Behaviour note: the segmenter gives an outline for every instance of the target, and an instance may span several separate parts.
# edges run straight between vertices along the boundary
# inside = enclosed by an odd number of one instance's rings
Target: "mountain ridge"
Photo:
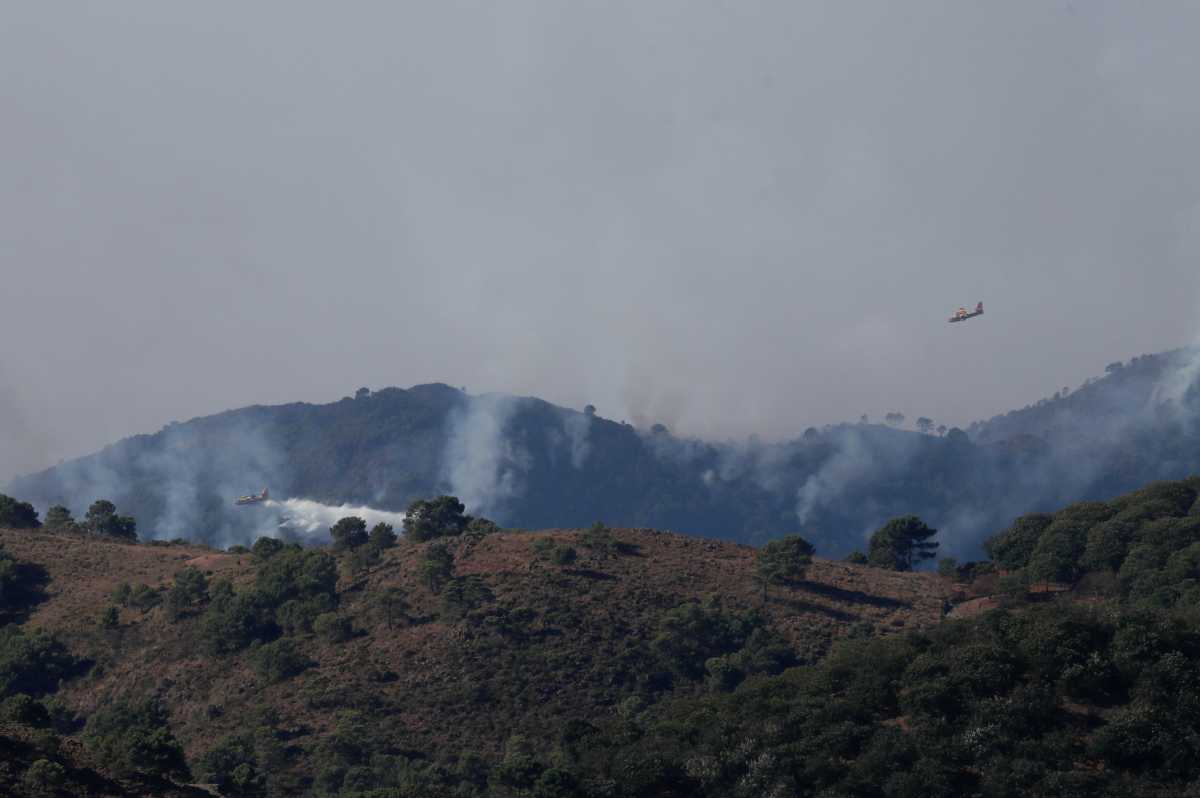
[[[79,514],[95,498],[106,497],[137,518],[146,537],[183,537],[226,545],[278,531],[277,517],[233,509],[232,498],[268,486],[274,496],[295,496],[333,504],[358,503],[401,512],[411,500],[444,493],[458,495],[472,512],[514,527],[582,526],[597,520],[623,525],[663,528],[752,543],[801,530],[824,553],[835,556],[860,547],[869,533],[889,517],[914,512],[942,529],[945,547],[960,557],[978,556],[980,541],[1018,513],[1119,493],[1150,480],[1182,477],[1200,471],[1200,401],[1195,390],[1195,350],[1178,350],[1111,365],[1108,374],[1073,391],[940,437],[869,423],[830,425],[781,442],[717,442],[677,437],[660,424],[646,430],[530,397],[490,394],[474,396],[442,383],[367,391],[326,404],[255,405],[168,425],[157,433],[130,437],[88,456],[13,481],[6,490],[42,507],[61,502]]]

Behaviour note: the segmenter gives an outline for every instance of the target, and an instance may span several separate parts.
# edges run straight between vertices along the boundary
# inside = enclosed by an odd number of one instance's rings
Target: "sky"
[[[99,4],[20,3],[6,8],[0,49],[0,481],[165,424],[248,404],[336,400],[358,389],[434,382],[539,397],[572,407],[595,404],[600,415],[710,438],[795,436],[807,427],[893,411],[964,425],[1076,385],[1111,361],[1188,344],[1197,336],[1200,239],[1200,105],[1195,92],[1200,5],[1192,3],[687,1],[250,3],[130,1]],[[984,300],[988,313],[966,324],[945,324],[953,309]]]

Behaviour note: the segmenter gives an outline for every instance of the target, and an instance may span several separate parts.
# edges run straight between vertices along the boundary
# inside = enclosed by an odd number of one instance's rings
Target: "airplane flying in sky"
[[[964,307],[960,307],[948,321],[951,323],[960,322],[984,314],[983,302],[979,302],[973,312],[968,312]]]

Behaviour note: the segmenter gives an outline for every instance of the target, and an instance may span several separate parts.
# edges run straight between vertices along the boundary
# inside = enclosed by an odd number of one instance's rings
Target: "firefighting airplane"
[[[240,506],[260,503],[268,500],[269,497],[267,488],[264,488],[260,494],[237,497],[234,504]]]
[[[984,314],[983,302],[979,302],[976,307],[974,312],[969,312],[961,306],[949,320],[950,323],[961,322]]]

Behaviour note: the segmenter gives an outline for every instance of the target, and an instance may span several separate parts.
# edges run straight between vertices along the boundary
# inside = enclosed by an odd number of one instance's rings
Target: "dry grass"
[[[772,588],[765,605],[752,577],[755,550],[746,546],[642,529],[613,530],[632,553],[600,558],[579,544],[577,531],[555,530],[450,541],[457,576],[477,575],[489,585],[499,606],[535,610],[529,642],[496,648],[479,628],[467,622],[442,620],[441,600],[421,585],[416,566],[425,546],[401,543],[370,570],[340,583],[341,608],[364,634],[336,646],[309,636],[302,645],[317,666],[282,684],[264,685],[251,669],[247,652],[215,659],[198,647],[195,618],[172,625],[159,607],[147,613],[125,608],[118,630],[101,630],[96,619],[120,583],[168,586],[176,572],[188,565],[248,586],[256,570],[251,558],[190,545],[135,545],[78,535],[0,530],[0,542],[18,558],[43,565],[51,577],[45,600],[34,609],[28,622],[58,632],[78,654],[94,657],[98,665],[91,676],[64,686],[63,697],[86,713],[117,696],[156,693],[169,704],[174,728],[192,758],[206,750],[222,735],[242,730],[256,709],[272,707],[303,747],[331,730],[339,707],[366,705],[383,712],[398,743],[426,751],[439,745],[493,752],[514,729],[536,731],[568,714],[594,720],[612,712],[609,659],[619,656],[627,640],[652,638],[659,613],[684,601],[717,598],[730,608],[761,607],[773,625],[802,652],[819,652],[857,623],[868,623],[883,635],[936,624],[953,586],[933,574],[901,574],[817,559],[801,584]],[[375,600],[389,586],[406,592],[414,621],[388,629]],[[565,568],[536,560],[532,543],[546,537],[578,549],[579,561]],[[463,695],[474,686],[490,689],[493,696],[474,708]]]

